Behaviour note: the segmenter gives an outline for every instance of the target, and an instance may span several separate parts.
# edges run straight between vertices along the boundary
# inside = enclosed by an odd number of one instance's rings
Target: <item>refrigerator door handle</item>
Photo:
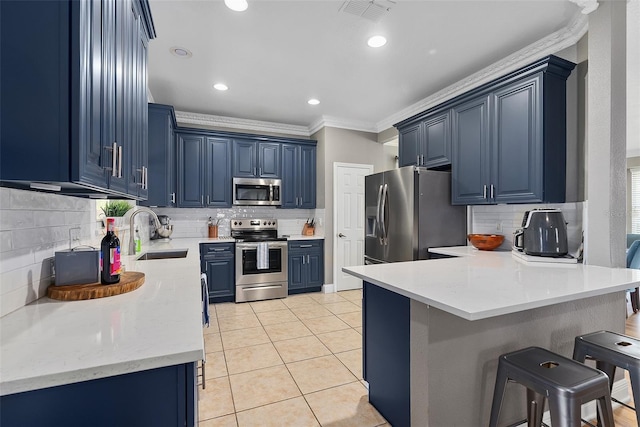
[[[375,233],[381,245],[384,244],[383,239],[382,229],[381,222],[381,214],[380,216],[382,197],[383,189],[383,185],[379,186],[378,194],[376,210],[376,222]]]
[[[385,214],[386,207],[388,199],[388,185],[384,183],[382,198],[382,205],[380,209],[381,216],[382,234],[382,242],[385,246],[388,242],[388,238],[387,221],[388,219]]]

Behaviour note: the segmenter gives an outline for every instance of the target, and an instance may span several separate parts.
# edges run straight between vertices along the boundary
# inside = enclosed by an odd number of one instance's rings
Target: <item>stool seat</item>
[[[609,378],[602,372],[540,347],[530,347],[500,356],[491,413],[490,427],[497,427],[505,387],[508,380],[515,381],[528,388],[528,402],[532,400],[532,391],[536,394],[534,409],[528,415],[531,425],[541,426],[541,421],[545,397],[549,399],[552,426],[567,427],[581,427],[581,405],[596,399],[606,426],[613,427],[613,413],[611,407]]]
[[[573,358],[580,362],[584,362],[587,357],[589,357],[596,360],[596,367],[606,373],[609,378],[609,387],[612,388],[615,374],[616,367],[623,368],[629,372],[635,405],[637,406],[640,401],[640,340],[629,336],[608,331],[600,331],[576,337],[575,341]],[[640,415],[636,409],[636,418],[639,426],[640,424]]]

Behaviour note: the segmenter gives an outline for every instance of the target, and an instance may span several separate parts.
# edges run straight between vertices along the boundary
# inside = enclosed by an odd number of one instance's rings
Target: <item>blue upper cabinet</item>
[[[422,160],[420,149],[426,146],[425,165],[446,166],[450,157],[452,175],[452,204],[536,203],[557,203],[565,201],[566,176],[566,81],[576,64],[554,56],[549,56],[397,124],[400,136],[400,152],[401,164],[420,164]]]
[[[146,114],[140,108],[146,109],[146,81],[147,43],[155,34],[147,0],[103,0],[87,2],[63,1],[2,1],[0,5],[0,59],[2,63],[1,137],[0,180],[11,185],[27,188],[42,181],[60,187],[61,193],[79,195],[104,194],[117,197],[144,198],[143,171],[134,176],[133,171],[146,166],[144,142],[147,130]],[[24,32],[24,22],[29,22],[33,31]]]
[[[282,200],[281,208],[295,208],[314,209],[316,205],[316,149],[315,142],[308,144],[290,144],[286,143],[282,144],[282,190],[281,194]]]
[[[430,168],[434,168],[451,165],[451,133],[450,112],[447,111],[433,114],[414,122],[409,122],[398,128],[399,134],[399,161],[400,167],[410,165],[415,165]]]
[[[204,167],[205,163],[205,136],[196,134],[177,132],[177,181],[178,207],[204,207],[205,199],[205,171]]]
[[[252,140],[234,139],[233,144],[233,177],[280,178],[281,174],[280,159],[280,143],[263,142]]]
[[[206,207],[231,207],[232,203],[231,154],[232,151],[231,140],[227,138],[207,137],[206,142],[206,181],[205,185],[206,197]]]
[[[148,173],[147,177],[148,199],[140,204],[147,206],[172,207],[176,206],[175,157],[176,146],[175,139],[175,131],[176,123],[174,110],[172,106],[159,104],[148,104]]]

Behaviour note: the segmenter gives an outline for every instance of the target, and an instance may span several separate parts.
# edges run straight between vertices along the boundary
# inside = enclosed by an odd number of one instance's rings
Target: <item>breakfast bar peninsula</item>
[[[498,358],[503,353],[530,346],[540,346],[571,358],[574,336],[602,329],[623,333],[625,321],[625,290],[640,284],[640,270],[609,268],[579,264],[529,263],[512,256],[510,252],[486,252],[467,247],[429,249],[455,258],[348,267],[342,270],[363,280],[363,375],[369,386],[369,400],[392,425],[430,427],[451,426],[468,427],[488,424]],[[509,384],[500,421],[506,425],[521,420],[526,413],[524,387]]]

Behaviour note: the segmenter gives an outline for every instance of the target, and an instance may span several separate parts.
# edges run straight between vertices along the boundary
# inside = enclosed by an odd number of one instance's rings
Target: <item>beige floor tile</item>
[[[361,308],[351,302],[347,301],[342,301],[344,302],[327,303],[323,306],[334,314],[339,314],[343,313],[356,312],[360,311],[361,313]]]
[[[358,332],[361,336],[363,333],[363,328],[361,327],[356,327],[353,329],[357,331],[355,332]]]
[[[199,422],[198,427],[237,427],[236,416],[234,414],[224,416]]]
[[[226,331],[242,329],[257,327],[261,325],[258,319],[254,313],[246,315],[232,316],[219,318],[218,320],[220,331]]]
[[[288,307],[284,304],[282,300],[278,299],[272,299],[274,300],[269,300],[253,302],[249,303],[255,313],[287,309]]]
[[[219,352],[223,350],[221,338],[219,333],[215,333],[209,334],[203,336],[204,339],[205,353],[210,353]]]
[[[352,382],[357,380],[353,374],[333,355],[330,355],[286,364],[286,365],[303,394],[305,394]]]
[[[362,336],[353,329],[348,329],[320,334],[316,336],[334,353],[338,353],[356,349],[362,347]]]
[[[229,380],[227,376],[207,381],[206,390],[199,389],[198,412],[199,410],[199,421],[202,421],[234,413],[234,407]]]
[[[362,289],[356,289],[358,290],[354,290],[342,291],[338,292],[338,295],[350,301],[357,300],[361,300],[362,298],[363,292],[362,294]]]
[[[362,301],[361,299],[359,300],[353,300],[349,301],[360,307],[362,307]]]
[[[319,334],[338,330],[347,329],[350,327],[349,325],[334,315],[329,316],[321,317],[309,319],[304,319],[303,322],[314,334]]]
[[[281,301],[288,307],[291,308],[304,306],[311,305],[318,305],[318,302],[313,299],[307,294],[301,294],[297,295],[292,295]]]
[[[222,342],[225,350],[233,349],[255,345],[269,343],[270,341],[269,337],[262,326],[257,326],[259,327],[227,331],[223,331],[221,334]]]
[[[345,352],[339,353],[334,354],[351,372],[353,374],[360,380],[362,379],[362,349],[358,349]]]
[[[248,315],[254,313],[249,303],[238,303],[240,304],[232,303],[220,303],[215,305],[216,314],[219,319],[224,317],[235,316]]]
[[[314,293],[310,294],[311,298],[320,303],[321,304],[334,303],[339,302],[343,302],[348,301],[336,293]]]
[[[324,317],[332,315],[332,313],[321,305],[314,305],[308,306],[295,307],[290,310],[300,319],[307,319],[320,317]]]
[[[228,371],[230,375],[264,368],[284,364],[272,343],[258,345],[228,350],[225,350],[225,355]]]
[[[365,427],[372,427],[377,426],[385,422],[384,418],[368,403],[367,390],[358,382],[348,384],[304,396],[321,425],[335,427],[350,427],[354,426]]]
[[[203,334],[205,335],[213,333],[218,333],[220,332],[218,323],[217,318],[212,313],[210,316],[210,322],[208,328],[207,326],[203,326]]]
[[[264,328],[272,341],[278,341],[308,336],[313,334],[301,321],[297,320],[294,322],[281,323],[269,325],[265,325]]]
[[[263,325],[291,322],[299,319],[288,309],[284,309],[286,310],[282,310],[263,312],[257,313],[258,318]]]
[[[224,352],[216,352],[212,353],[206,353],[205,379],[212,379],[222,377],[228,375],[225,358],[224,356]]]
[[[308,336],[273,343],[284,362],[288,363],[308,359],[331,354],[328,348],[323,345],[315,336]]]
[[[299,397],[284,401],[237,413],[238,423],[240,427],[281,427],[285,426],[298,427],[319,427],[317,420],[303,397]]]
[[[354,328],[363,326],[362,325],[362,311],[360,310],[356,312],[338,314],[337,316],[342,320],[348,324],[350,326]]]
[[[230,380],[236,411],[241,411],[296,397],[301,395],[300,391],[285,366],[272,367],[230,376]]]

